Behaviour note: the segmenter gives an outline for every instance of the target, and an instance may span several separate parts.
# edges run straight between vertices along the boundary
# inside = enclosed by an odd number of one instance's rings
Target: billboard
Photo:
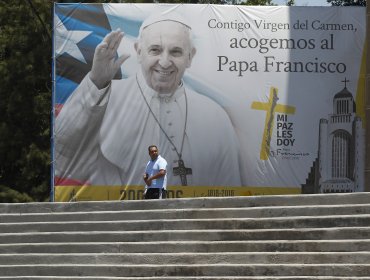
[[[141,199],[144,188],[143,174],[149,158],[148,145],[156,144],[160,153],[167,161],[168,189],[169,197],[223,196],[363,191],[364,185],[364,149],[365,7],[310,7],[148,4],[56,4],[54,10],[53,166],[53,194],[55,201]]]

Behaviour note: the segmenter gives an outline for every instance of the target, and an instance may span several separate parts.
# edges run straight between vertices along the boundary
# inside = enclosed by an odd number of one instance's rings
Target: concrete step
[[[62,265],[67,264],[94,264],[101,265],[106,264],[117,265],[121,264],[136,265],[155,265],[166,264],[170,265],[181,264],[193,265],[198,264],[251,264],[339,264],[370,264],[370,251],[366,252],[268,252],[251,252],[247,253],[243,252],[239,252],[183,253],[96,253],[52,254],[48,253],[40,254],[0,254],[0,265],[27,265],[34,264],[39,265],[43,264],[47,265],[54,264]]]
[[[213,241],[222,240],[226,241],[247,240],[307,240],[334,239],[367,239],[370,235],[370,227],[336,227],[330,228],[278,229],[258,229],[246,230],[242,229],[226,230],[162,230],[154,231],[150,230],[142,231],[86,231],[64,232],[37,232],[15,233],[0,233],[0,244],[13,243],[30,243],[53,242],[98,242],[103,240],[107,242],[124,242],[147,241],[165,241],[169,240],[176,241],[184,240]]]
[[[161,265],[113,265],[93,264],[87,265],[75,263],[77,264],[65,265],[56,264],[52,265],[39,265],[35,264],[27,265],[0,265],[0,275],[5,276],[52,276],[56,275],[71,276],[103,276],[107,277],[112,276],[114,277],[118,275],[126,277],[146,277],[149,275],[158,277],[167,276],[214,276],[218,277],[223,276],[261,276],[265,275],[284,276],[330,276],[369,277],[370,264],[211,264],[199,264],[193,265],[175,264],[171,265],[167,264]]]
[[[370,198],[370,193],[342,193],[340,194],[324,194],[286,195],[260,196],[246,197],[189,198],[158,200],[122,201],[117,203],[117,201],[81,202],[55,203],[6,203],[0,204],[0,213],[36,213],[59,212],[75,212],[98,211],[111,211],[161,209],[178,209],[201,208],[230,208],[251,207],[274,206],[332,205],[365,204],[369,204]]]
[[[370,277],[345,277],[347,276],[342,277],[338,276],[334,277],[326,276],[278,276],[271,277],[267,276],[229,276],[225,277],[219,276],[220,277],[200,276],[193,277],[189,276],[171,277],[166,276],[154,277],[106,277],[84,276],[24,276],[0,276],[0,279],[15,280],[55,280],[370,280]]]
[[[199,280],[254,279],[258,280],[307,279],[337,280],[352,279],[370,279],[370,193],[365,193],[352,194],[272,196],[254,197],[177,199],[143,201],[10,204],[0,204],[0,279],[69,279],[176,280]]]
[[[360,215],[326,216],[316,217],[316,216],[265,218],[209,219],[183,219],[161,220],[116,221],[101,221],[49,222],[11,223],[0,223],[0,233],[43,232],[92,231],[132,231],[155,230],[182,230],[191,229],[195,230],[208,229],[273,229],[296,228],[317,228],[340,227],[365,227],[370,225],[370,215]]]
[[[267,217],[271,218],[276,217],[305,216],[351,215],[370,214],[370,204],[363,204],[361,205],[353,204],[347,205],[325,205],[303,206],[273,206],[257,207],[221,208],[207,208],[199,209],[195,208],[187,209],[163,209],[137,210],[121,211],[123,210],[111,211],[64,212],[28,213],[0,213],[0,223],[40,222],[73,221],[108,221],[142,220],[165,219],[195,219],[236,218],[260,218]]]
[[[0,244],[0,254],[5,254],[16,253],[20,254],[25,253],[64,253],[68,254],[73,253],[163,253],[170,252],[175,253],[210,252],[362,252],[370,252],[370,239],[352,239],[348,240],[279,240],[263,241],[259,240],[247,241],[179,241],[131,242],[98,242],[48,243],[20,243]]]

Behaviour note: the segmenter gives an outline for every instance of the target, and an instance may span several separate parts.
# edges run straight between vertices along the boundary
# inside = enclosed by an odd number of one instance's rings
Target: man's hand
[[[90,72],[90,78],[92,82],[96,85],[99,90],[107,86],[113,78],[118,70],[122,64],[130,55],[124,54],[118,58],[115,58],[117,50],[124,35],[125,34],[118,29],[115,31],[113,31],[106,35],[102,42],[96,47],[94,55],[92,68]]]
[[[147,186],[150,186],[152,181],[153,180],[149,180],[149,176],[147,173],[143,175],[143,178]]]

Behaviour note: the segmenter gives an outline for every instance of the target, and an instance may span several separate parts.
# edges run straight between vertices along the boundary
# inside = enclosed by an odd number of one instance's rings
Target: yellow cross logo
[[[295,107],[286,105],[277,104],[278,99],[278,93],[277,95],[278,89],[271,86],[270,90],[269,99],[267,103],[259,102],[252,102],[251,109],[262,110],[266,111],[266,115],[264,131],[262,142],[261,144],[260,157],[261,160],[267,160],[269,155],[270,149],[270,144],[272,135],[274,120],[275,112],[279,113],[288,114],[295,114]]]

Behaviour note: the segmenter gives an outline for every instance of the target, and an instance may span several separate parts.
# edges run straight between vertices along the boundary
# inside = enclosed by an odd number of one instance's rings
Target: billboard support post
[[[366,106],[365,110],[366,114],[366,136],[365,140],[366,146],[366,150],[365,171],[365,191],[369,192],[370,190],[370,75],[369,71],[370,67],[370,55],[369,57],[370,49],[370,45],[368,42],[366,45],[367,50],[366,67],[366,87],[365,85]],[[370,9],[369,5],[367,5],[366,12],[367,16],[366,31],[366,35],[367,41],[366,39],[367,42],[370,37]]]

